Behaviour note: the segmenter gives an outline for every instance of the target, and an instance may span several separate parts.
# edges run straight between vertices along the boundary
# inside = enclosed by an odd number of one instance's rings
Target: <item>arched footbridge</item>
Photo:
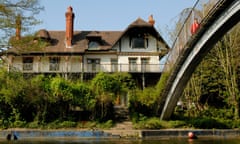
[[[240,21],[240,0],[214,0],[211,7],[206,13],[206,15],[201,17],[200,26],[195,34],[191,35],[189,31],[185,28],[190,29],[188,22],[194,18],[191,17],[197,17],[193,15],[196,10],[198,6],[202,5],[201,0],[196,2],[196,3],[185,22],[176,39],[171,50],[168,55],[164,68],[163,73],[169,73],[168,79],[166,83],[166,86],[161,96],[160,106],[161,114],[160,119],[165,120],[170,118],[185,87],[187,83],[195,69],[201,61],[215,44],[220,39],[235,25]]]

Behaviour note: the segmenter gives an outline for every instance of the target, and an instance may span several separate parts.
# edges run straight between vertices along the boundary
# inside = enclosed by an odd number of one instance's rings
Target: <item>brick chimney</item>
[[[67,48],[71,48],[72,44],[73,33],[74,29],[74,14],[72,10],[72,8],[73,7],[69,6],[66,13],[65,12],[66,22],[66,30],[65,39],[65,43]]]
[[[153,15],[150,15],[148,19],[148,22],[152,25],[154,25],[155,24],[155,20],[153,19]]]
[[[21,20],[21,16],[19,13],[16,17],[15,24],[16,22],[16,40],[20,40],[21,38],[21,24],[22,26]]]

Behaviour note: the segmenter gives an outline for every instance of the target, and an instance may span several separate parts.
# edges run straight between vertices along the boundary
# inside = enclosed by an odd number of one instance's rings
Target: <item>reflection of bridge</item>
[[[210,2],[214,1],[211,8],[208,8],[207,15],[203,16],[200,23],[200,27],[195,35],[191,36],[189,35],[190,31],[185,28],[189,28],[189,21],[191,21],[194,13],[198,7],[198,6],[202,5],[201,0],[198,0],[194,7],[192,12],[189,15],[180,31],[171,51],[170,52],[167,59],[163,74],[169,74],[165,89],[162,95],[162,99],[160,103],[161,107],[161,119],[169,119],[176,105],[179,98],[182,94],[184,89],[194,70],[200,62],[217,41],[229,30],[240,21],[240,0],[209,0]]]

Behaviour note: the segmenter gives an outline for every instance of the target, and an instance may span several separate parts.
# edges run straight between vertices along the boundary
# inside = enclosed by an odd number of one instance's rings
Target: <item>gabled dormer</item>
[[[137,19],[129,25],[116,42],[113,48],[113,49],[117,49],[120,52],[160,52],[160,50],[164,50],[163,49],[167,51],[169,48],[169,47],[163,39],[155,28],[154,25],[155,21],[151,15],[148,22],[143,20],[144,19],[140,18]]]
[[[88,50],[99,50],[102,45],[104,44],[101,36],[99,32],[94,31],[92,32],[86,36],[86,38],[88,41]]]

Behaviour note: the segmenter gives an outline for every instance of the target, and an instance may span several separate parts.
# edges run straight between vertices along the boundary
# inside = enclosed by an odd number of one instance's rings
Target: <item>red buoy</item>
[[[188,138],[191,139],[196,139],[198,137],[193,133],[195,132],[189,132],[188,134]]]

